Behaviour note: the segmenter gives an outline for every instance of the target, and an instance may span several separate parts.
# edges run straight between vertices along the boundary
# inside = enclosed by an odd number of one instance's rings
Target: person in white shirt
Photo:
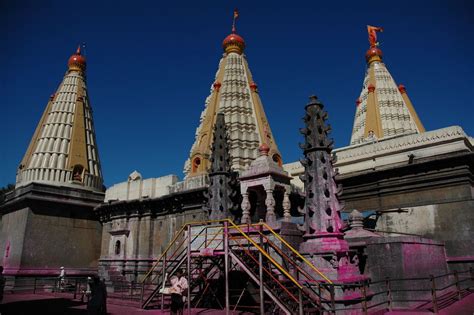
[[[183,294],[185,293],[188,288],[188,284],[187,279],[183,276],[183,272],[180,270],[176,271],[176,275],[172,276],[170,280],[171,284],[171,314],[176,315],[178,314],[181,315],[183,314],[184,302]]]
[[[60,268],[60,271],[58,287],[60,292],[64,291],[65,287],[65,280],[66,274],[65,269],[62,265]]]

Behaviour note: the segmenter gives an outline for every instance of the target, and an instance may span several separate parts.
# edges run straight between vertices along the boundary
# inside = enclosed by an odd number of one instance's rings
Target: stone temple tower
[[[92,117],[92,110],[89,100],[86,84],[86,61],[79,47],[69,60],[67,73],[55,94],[51,95],[44,112],[18,169],[16,187],[24,186],[32,182],[44,183],[56,185],[76,187],[101,192],[103,183]]]
[[[68,69],[56,92],[50,98],[17,171],[16,189],[6,196],[6,200],[0,207],[1,220],[0,251],[3,255],[2,263],[6,270],[6,274],[11,276],[34,275],[57,275],[61,266],[65,267],[67,275],[89,274],[96,268],[100,250],[101,225],[93,215],[92,209],[104,200],[103,182],[92,116],[92,110],[87,91],[86,78],[86,60],[79,47],[68,61]]]
[[[402,85],[397,86],[395,82],[382,60],[383,54],[377,41],[377,32],[383,29],[378,27],[368,26],[370,48],[366,53],[367,69],[366,71],[362,90],[359,97],[356,101],[357,105],[350,145],[378,140],[384,138],[402,135],[425,132],[425,130],[406,92],[406,88]]]
[[[213,132],[218,111],[224,113],[226,127],[229,135],[230,155],[232,159],[231,165],[233,170],[240,172],[250,165],[253,160],[258,157],[258,148],[260,144],[267,143],[270,148],[270,155],[274,161],[281,165],[281,156],[273,136],[260,99],[257,85],[254,81],[248,65],[244,50],[246,45],[244,39],[236,33],[235,23],[238,13],[234,11],[234,22],[231,34],[226,37],[223,42],[224,53],[219,65],[214,81],[211,87],[211,93],[205,103],[205,108],[201,115],[200,124],[196,131],[196,137],[188,159],[185,164],[184,171],[187,178],[198,175],[207,174],[210,166],[211,145],[213,137]]]

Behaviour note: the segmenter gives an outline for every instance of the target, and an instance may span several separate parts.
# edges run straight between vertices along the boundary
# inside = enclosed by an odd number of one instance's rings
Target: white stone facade
[[[60,186],[75,186],[72,179],[73,168],[69,167],[71,155],[71,146],[74,124],[80,123],[85,131],[85,139],[84,154],[88,165],[82,165],[88,170],[83,175],[83,179],[80,187],[84,189],[102,191],[103,181],[95,134],[91,107],[88,96],[85,77],[83,73],[78,71],[68,71],[55,94],[50,101],[30,145],[31,149],[26,154],[23,160],[27,162],[18,168],[16,186],[20,187],[32,182],[45,183]],[[83,111],[77,116],[76,106],[78,97],[82,97]],[[84,120],[79,122],[76,120]]]
[[[218,112],[223,112],[225,116],[225,121],[229,136],[229,140],[230,154],[232,158],[232,169],[240,172],[246,169],[250,164],[258,155],[258,147],[264,141],[268,141],[273,154],[278,152],[274,141],[258,95],[252,95],[253,91],[250,85],[253,83],[252,76],[249,69],[245,55],[234,52],[225,54],[220,61],[218,70],[215,77],[215,81],[222,85],[216,92],[215,87],[211,87],[211,94],[206,100],[204,109],[201,115],[200,124],[196,131],[196,138],[190,152],[190,156],[185,163],[184,170],[185,175],[189,175],[191,171],[191,159],[193,155],[207,138],[212,139],[212,135],[208,135],[205,130],[208,128],[205,118],[214,115]],[[217,93],[217,107],[210,110],[211,104],[214,100],[213,93]],[[210,150],[210,146],[204,150],[209,154]],[[266,133],[262,135],[262,131]]]
[[[366,172],[372,170],[378,170],[408,163],[410,154],[415,159],[429,158],[457,152],[472,152],[474,145],[473,139],[467,135],[461,127],[457,126],[453,126],[419,134],[413,134],[402,136],[397,136],[378,141],[349,146],[340,148],[333,151],[337,158],[335,165],[341,175],[360,172]],[[284,170],[293,177],[292,184],[302,189],[304,185],[298,176],[304,174],[304,168],[300,162],[294,162],[283,165]]]
[[[379,111],[383,133],[383,138],[398,135],[414,133],[419,133],[420,131],[409,111],[407,105],[400,92],[394,80],[383,62],[375,61],[367,68],[362,89],[359,98],[360,102],[356,109],[351,140],[351,145],[362,143],[366,141],[365,133],[367,106],[369,94],[368,87],[371,82],[371,72],[373,71],[375,83],[374,82],[377,105]]]
[[[121,201],[126,201],[150,198],[150,199],[162,197],[174,193],[200,188],[208,186],[208,179],[206,175],[203,175],[190,178],[180,182],[176,175],[168,175],[156,178],[143,179],[140,173],[135,171],[130,174],[128,180],[114,185],[110,187],[106,190],[104,202]]]

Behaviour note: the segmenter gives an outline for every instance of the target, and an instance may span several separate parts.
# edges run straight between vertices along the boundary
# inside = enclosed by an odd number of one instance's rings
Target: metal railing
[[[173,272],[188,262],[187,271],[193,271],[190,261],[193,256],[200,255],[199,250],[210,249],[209,255],[228,255],[233,253],[232,259],[238,259],[234,251],[238,249],[253,261],[254,266],[261,264],[263,258],[271,267],[261,268],[260,272],[272,281],[296,303],[301,301],[301,294],[311,299],[321,308],[330,313],[341,311],[356,310],[366,315],[370,310],[386,309],[391,310],[395,307],[422,309],[429,309],[436,313],[453,299],[458,300],[474,288],[474,270],[456,271],[436,276],[404,278],[389,278],[375,281],[363,280],[347,284],[334,283],[328,278],[269,226],[263,222],[253,224],[237,225],[229,219],[187,223],[181,227],[140,284],[141,288],[130,286],[130,295],[141,296],[141,302],[146,295],[149,301]],[[293,292],[289,292],[280,281],[282,277],[299,290],[298,296]],[[345,296],[341,298],[336,292],[348,291],[353,291],[351,297]],[[263,277],[254,272],[254,280]],[[317,274],[321,279],[316,280],[311,274]],[[160,305],[163,307],[163,296]],[[214,249],[221,253],[213,253]],[[264,248],[263,244],[272,249]]]
[[[368,314],[369,311],[382,309],[390,311],[395,309],[428,310],[436,314],[442,309],[461,299],[467,294],[474,292],[474,271],[472,267],[467,270],[461,271],[456,271],[436,276],[432,275],[425,277],[397,278],[387,278],[382,280],[374,281],[364,281],[362,285],[354,284],[323,284],[330,290],[353,288],[359,290],[360,296],[353,299],[343,299],[346,304],[353,302],[354,306],[337,306],[337,301],[331,298],[331,305],[330,312],[335,314],[338,311],[359,311],[363,314]],[[376,285],[379,289],[375,291],[370,290]]]
[[[203,222],[191,222],[184,225],[173,238],[165,250],[146,275],[142,282],[142,307],[147,307],[156,296],[159,290],[171,275],[187,261],[188,263],[187,269],[189,273],[193,271],[190,261],[193,255],[201,255],[200,250],[207,250],[211,252],[203,255],[222,255],[229,256],[229,250],[232,251],[232,260],[240,260],[241,267],[248,273],[252,273],[253,279],[262,285],[269,285],[266,289],[267,296],[272,294],[268,288],[278,286],[280,293],[285,295],[294,305],[302,302],[302,296],[314,296],[309,300],[315,300],[319,308],[323,299],[323,292],[328,298],[332,296],[330,291],[319,285],[320,282],[333,283],[313,265],[274,231],[271,227],[264,223],[238,225],[228,219]],[[262,276],[257,276],[252,270],[256,270],[261,263],[262,258],[269,263],[269,268],[261,268],[260,273],[265,273],[266,282],[262,281]],[[252,268],[246,268],[236,254],[235,249],[242,253],[252,260],[251,264]],[[323,280],[317,280],[295,263],[296,260],[320,276]],[[318,290],[309,290],[303,283],[309,281],[313,285],[318,285]],[[281,247],[293,256],[291,258],[286,254],[273,242],[271,238],[281,243]],[[286,287],[288,283],[284,284],[281,279],[285,279],[297,290],[292,292]],[[280,307],[285,308],[283,301],[276,301]],[[262,248],[264,244],[271,247],[272,251]],[[271,299],[278,300],[278,296],[273,295]],[[188,292],[188,301],[190,299],[191,288]],[[163,295],[160,302],[163,309]],[[190,286],[193,279],[189,278]],[[246,241],[244,245],[240,240]],[[149,295],[147,291],[153,291]],[[225,273],[229,271],[228,266]]]
[[[5,289],[6,292],[17,293],[24,293],[62,295],[70,296],[71,294],[73,299],[80,297],[83,299],[87,288],[87,277],[65,277],[63,280],[58,277],[19,277],[14,280],[14,286],[9,289]]]

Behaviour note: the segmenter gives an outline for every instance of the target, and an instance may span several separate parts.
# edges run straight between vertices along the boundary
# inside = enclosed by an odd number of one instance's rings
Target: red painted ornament
[[[253,81],[250,85],[251,90],[253,91],[257,91],[258,87],[256,83],[254,82]]]
[[[377,47],[372,47],[368,49],[365,56],[367,61],[369,61],[372,57],[377,56],[381,58],[382,58],[383,54],[381,50]]]
[[[222,84],[219,82],[215,82],[213,85],[214,89],[217,91],[219,91]]]
[[[266,143],[262,143],[259,147],[259,152],[260,150],[261,155],[265,155],[268,156],[270,149],[270,148]]]
[[[398,87],[398,88],[401,94],[402,92],[402,94],[406,93],[406,87],[402,84],[401,83]]]
[[[68,66],[69,68],[73,67],[77,67],[81,69],[85,69],[86,65],[86,61],[85,57],[81,55],[81,53],[80,46],[79,46],[75,54],[74,54],[69,58],[68,62]]]
[[[227,46],[229,44],[234,43],[238,43],[244,45],[245,45],[245,41],[244,40],[240,35],[233,33],[229,35],[223,40],[223,46]]]

